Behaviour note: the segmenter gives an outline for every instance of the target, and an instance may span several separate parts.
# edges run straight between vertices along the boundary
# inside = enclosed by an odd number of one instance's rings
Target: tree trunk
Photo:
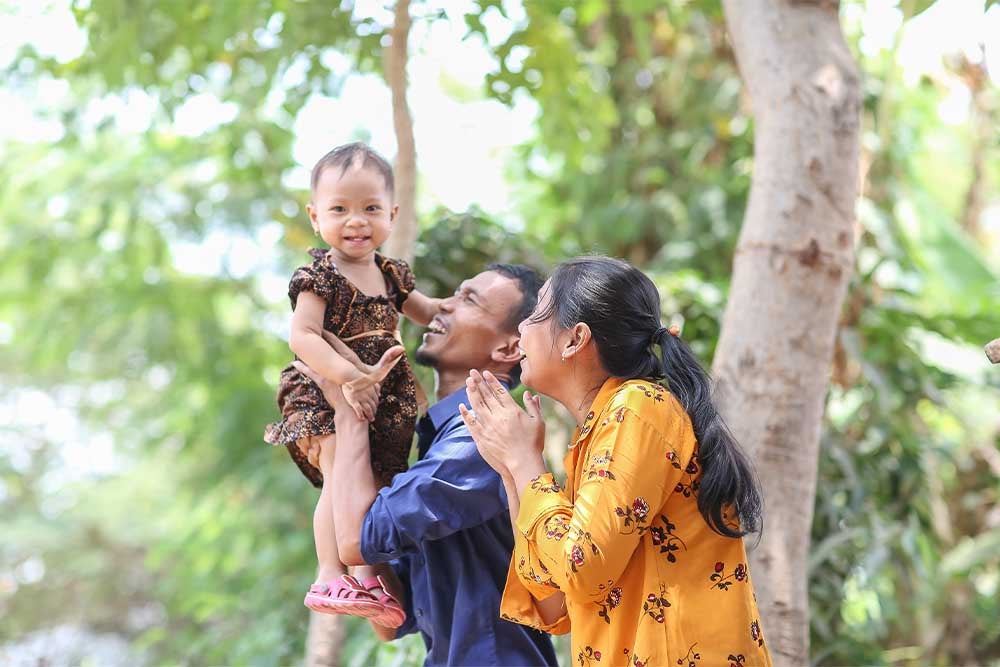
[[[343,645],[346,638],[346,629],[342,616],[310,612],[310,619],[306,643],[305,667],[339,667]]]
[[[973,63],[964,57],[958,68],[959,75],[972,94],[969,124],[973,133],[971,151],[972,177],[959,220],[962,228],[977,241],[983,242],[983,231],[980,225],[980,219],[989,199],[989,173],[988,164],[993,145],[991,140],[995,133],[995,119],[994,106],[991,102],[993,97],[985,62]]]
[[[416,209],[416,154],[412,120],[406,97],[407,85],[408,38],[411,22],[409,11],[409,0],[397,0],[395,7],[395,21],[389,33],[391,41],[384,49],[384,76],[391,92],[394,128],[397,141],[397,153],[394,166],[396,198],[399,210],[392,233],[383,248],[386,255],[412,262],[417,234]]]
[[[836,328],[853,263],[855,205],[859,182],[860,87],[858,74],[839,25],[838,2],[830,0],[724,0],[726,19],[741,75],[750,96],[755,122],[755,159],[749,202],[734,259],[732,283],[713,367],[720,405],[731,428],[755,460],[765,494],[764,538],[751,557],[764,634],[776,665],[800,667],[809,663],[809,622],[807,588],[807,562],[815,493],[821,419],[828,385]]]

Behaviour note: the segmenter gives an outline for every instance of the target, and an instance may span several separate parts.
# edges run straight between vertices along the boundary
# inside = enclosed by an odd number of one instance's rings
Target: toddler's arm
[[[292,316],[289,343],[291,350],[310,367],[324,377],[340,385],[357,378],[360,374],[354,365],[337,353],[323,338],[323,322],[326,304],[319,296],[312,292],[301,292],[298,297]]]
[[[323,338],[323,325],[326,303],[316,293],[303,291],[298,295],[292,317],[289,346],[298,357],[322,376],[342,386],[365,378],[364,374],[353,363],[336,352]],[[350,392],[348,401],[360,418],[371,421],[374,417],[378,402],[378,390],[373,381]]]
[[[405,300],[402,310],[403,314],[411,320],[418,324],[426,326],[438,311],[442,299],[429,297],[425,295],[418,290],[413,290]]]

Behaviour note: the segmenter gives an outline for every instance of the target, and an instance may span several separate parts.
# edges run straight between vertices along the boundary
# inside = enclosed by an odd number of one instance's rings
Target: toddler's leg
[[[332,502],[333,474],[333,465],[335,445],[335,435],[329,435],[319,438],[318,460],[323,476],[323,487],[314,514],[314,536],[319,565],[316,583],[312,585],[304,600],[305,605],[315,611],[334,614],[347,614],[370,617],[381,614],[383,606],[354,579],[346,575],[346,569],[340,558],[337,545]],[[315,442],[305,443],[315,446]]]
[[[361,583],[363,588],[382,604],[382,613],[370,619],[377,636],[384,641],[395,637],[394,629],[398,627],[405,621],[406,615],[402,605],[403,586],[388,563],[372,566],[360,566],[352,569],[354,575]],[[388,483],[387,479],[381,478],[376,474],[380,486],[384,486]]]
[[[334,519],[332,508],[332,471],[335,446],[335,435],[318,436],[320,470],[323,472],[324,482],[321,493],[314,512],[313,526],[317,557],[319,566],[316,583],[329,583],[348,572],[340,559],[336,541]]]

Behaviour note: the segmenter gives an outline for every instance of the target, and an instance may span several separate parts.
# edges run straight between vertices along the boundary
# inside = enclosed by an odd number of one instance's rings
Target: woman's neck
[[[560,388],[558,395],[552,395],[553,398],[563,405],[572,415],[578,427],[582,426],[594,400],[605,382],[611,376],[602,368],[583,368],[584,364],[577,364],[577,367],[569,369],[569,376]]]

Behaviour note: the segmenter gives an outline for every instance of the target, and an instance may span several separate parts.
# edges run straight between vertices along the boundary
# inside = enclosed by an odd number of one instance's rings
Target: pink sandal
[[[383,606],[378,599],[364,588],[355,578],[349,575],[342,575],[339,580],[335,580],[327,584],[313,584],[304,598],[304,605],[316,612],[331,614],[344,614],[371,618],[383,614]]]
[[[359,593],[363,592],[375,599],[380,605],[379,613],[369,618],[373,623],[389,628],[399,628],[406,619],[406,614],[399,600],[388,592],[388,588],[381,576],[374,576],[359,582]],[[373,591],[380,589],[378,593]]]

